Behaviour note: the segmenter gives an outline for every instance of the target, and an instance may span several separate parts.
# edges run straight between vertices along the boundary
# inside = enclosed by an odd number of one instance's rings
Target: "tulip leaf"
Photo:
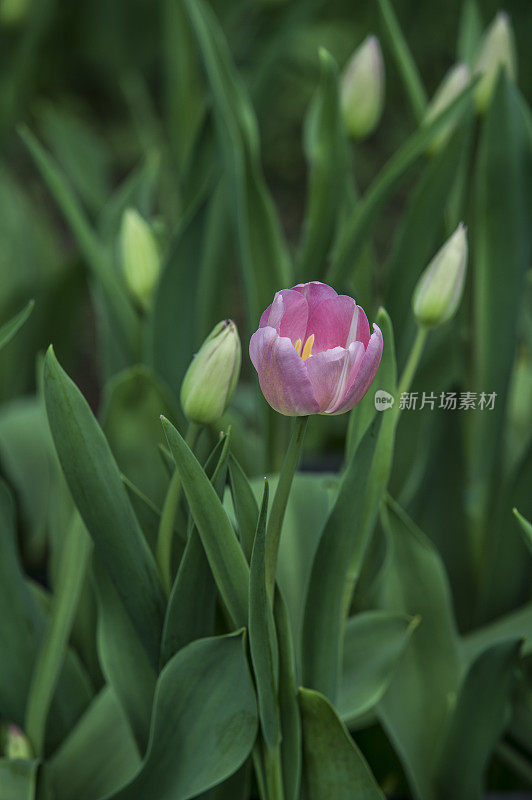
[[[155,563],[136,518],[122,482],[119,471],[103,433],[81,393],[60,366],[50,348],[44,360],[44,391],[49,422],[57,453],[76,506],[94,542],[97,556],[101,559],[137,632],[154,667],[158,663],[164,601]]]
[[[268,502],[268,483],[265,478],[263,499],[257,525],[250,565],[249,608],[249,637],[251,657],[256,680],[259,712],[262,733],[268,748],[273,749],[279,744],[280,736],[279,706],[278,701],[279,665],[279,655],[272,604],[267,590],[265,557],[266,525]]]
[[[23,573],[16,547],[16,534],[13,501],[5,484],[0,482],[0,591],[0,640],[2,644],[2,657],[0,661],[0,708],[3,717],[23,727],[27,699],[39,646],[43,639],[48,624],[45,611],[30,589]],[[90,701],[91,692],[90,685],[76,658],[69,652],[62,668],[48,716],[46,737],[49,748],[56,747],[74,724]]]
[[[382,583],[382,607],[390,612],[421,617],[421,621],[395,670],[388,691],[378,705],[379,717],[402,762],[414,796],[420,800],[431,800],[435,797],[433,779],[434,759],[449,708],[449,699],[458,689],[461,673],[459,647],[447,577],[439,555],[430,541],[424,536],[400,507],[390,497],[382,515],[383,523],[388,539],[389,553],[387,567]]]
[[[274,603],[274,613],[278,644],[279,658],[279,703],[282,735],[281,746],[281,757],[284,792],[284,800],[299,800],[300,794],[301,772],[301,745],[302,739],[301,722],[296,689],[296,670],[293,638],[287,606],[284,600],[281,590],[277,586]]]
[[[465,0],[462,6],[460,20],[457,47],[457,58],[465,63],[472,70],[475,65],[477,54],[483,31],[483,25],[477,0]]]
[[[128,721],[140,754],[144,754],[148,742],[153,696],[155,689],[157,674],[140,641],[120,599],[118,594],[100,559],[95,558],[93,568],[98,607],[97,644],[101,667],[108,684],[112,687]]]
[[[243,763],[252,749],[257,734],[257,717],[256,702],[245,654],[243,633],[198,640],[181,649],[163,669],[157,682],[148,752],[138,774],[128,786],[113,795],[113,800],[141,800],[149,795],[161,800],[189,800],[232,775]]]
[[[354,721],[375,706],[384,695],[392,678],[394,670],[409,641],[412,634],[419,623],[419,618],[412,619],[385,611],[367,611],[352,617],[347,621],[344,635],[342,676],[337,705],[339,716],[346,722]]]
[[[115,791],[131,779],[138,769],[140,762],[137,748],[121,707],[111,687],[106,686],[93,701],[76,725],[46,765],[47,771],[55,800],[94,800]]]
[[[301,279],[316,278],[323,273],[327,255],[334,238],[339,211],[343,198],[339,190],[347,170],[348,160],[347,140],[340,108],[337,64],[325,49],[321,48],[319,52],[321,74],[319,85],[314,95],[305,121],[304,134],[304,147],[309,168],[309,179],[307,205],[298,260],[298,272]]]
[[[427,107],[427,96],[417,67],[401,29],[390,0],[378,0],[379,6],[385,29],[397,66],[400,75],[405,87],[409,101],[417,121],[421,122]]]
[[[118,235],[124,211],[128,208],[134,207],[144,216],[149,216],[152,206],[160,170],[160,158],[158,152],[148,152],[146,158],[128,174],[106,201],[99,214],[97,227],[101,237],[107,241],[114,241]]]
[[[186,544],[171,591],[166,613],[161,650],[161,661],[163,665],[182,647],[199,638],[203,638],[213,633],[216,601],[216,587],[201,539],[191,520]],[[221,438],[214,448],[205,465],[205,473],[210,480],[219,498],[223,497],[229,453],[230,435],[228,434]]]
[[[514,686],[521,642],[515,639],[510,639],[491,646],[480,654],[470,667],[463,681],[446,731],[437,769],[436,779],[437,787],[436,796],[444,800],[452,796],[454,800],[482,800],[485,796],[484,779],[489,760],[496,745],[508,724],[511,707],[511,693]]]
[[[525,542],[532,555],[532,524],[519,513],[517,509],[513,508],[513,513],[515,517],[519,524]]]
[[[6,323],[0,327],[0,349],[7,345],[27,320],[31,314],[35,305],[34,300],[30,300],[25,307]]]
[[[247,624],[249,596],[249,569],[243,552],[222,503],[198,461],[179,433],[169,421],[163,417],[162,423],[191,512],[199,533],[219,592],[235,624]]]
[[[232,502],[236,517],[241,545],[247,560],[250,561],[259,512],[258,505],[247,477],[245,473],[233,454],[230,454],[228,466]]]
[[[472,390],[496,394],[496,402],[488,414],[476,409],[470,419],[469,471],[471,475],[470,495],[473,499],[470,512],[474,527],[482,532],[474,543],[477,557],[485,561],[485,599],[483,611],[487,618],[506,612],[522,601],[522,589],[527,569],[523,559],[524,547],[517,537],[505,536],[504,524],[490,530],[489,499],[499,490],[498,466],[502,457],[509,383],[517,340],[517,312],[523,295],[525,272],[529,266],[532,249],[532,233],[529,210],[532,199],[532,155],[517,89],[502,69],[480,135],[475,186],[475,232],[473,241],[475,257],[475,279],[473,287],[474,321],[474,340]]]
[[[303,735],[303,768],[305,796],[309,800],[329,800],[333,797],[337,800],[384,800],[384,795],[377,784],[366,761],[332,706],[328,700],[318,692],[301,688],[298,697],[301,711]]]
[[[227,171],[233,182],[232,190],[236,203],[236,221],[244,279],[246,288],[249,318],[253,324],[258,320],[261,310],[269,304],[278,288],[291,285],[291,263],[274,206],[265,184],[260,160],[257,122],[245,89],[234,69],[227,43],[211,8],[200,0],[184,0],[197,38],[210,87]]]
[[[314,558],[306,598],[302,645],[304,684],[320,691],[335,702],[338,691],[341,669],[344,614],[344,595],[349,566],[359,550],[361,559],[366,544],[360,535],[368,480],[378,440],[381,417],[368,429],[348,464],[341,481],[336,500],[323,529]]]
[[[41,758],[44,754],[46,724],[54,692],[60,677],[77,608],[89,561],[91,541],[77,513],[73,518],[67,531],[62,545],[58,575],[51,608],[49,626],[35,662],[27,699],[24,729],[32,744],[34,753]]]
[[[0,800],[35,800],[37,796],[37,774],[39,767],[39,760],[5,759],[0,759]]]
[[[518,637],[524,640],[523,645],[523,655],[532,655],[532,602],[519,608],[467,634],[462,641],[462,649],[466,663],[469,664],[490,646],[512,638]]]
[[[473,81],[429,124],[419,127],[396,152],[382,169],[364,195],[352,210],[345,223],[329,268],[328,277],[331,283],[340,283],[349,278],[352,282],[355,276],[352,272],[360,261],[359,256],[382,208],[399,184],[404,174],[422,155],[437,133],[451,121],[459,121],[468,109],[470,97],[475,81]]]

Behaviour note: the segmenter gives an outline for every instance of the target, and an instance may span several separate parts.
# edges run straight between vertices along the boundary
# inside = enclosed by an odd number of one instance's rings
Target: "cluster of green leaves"
[[[0,628],[4,655],[0,663],[0,716],[23,729],[32,757],[0,760],[0,799],[21,800],[206,797],[275,800],[375,799],[408,791],[415,800],[481,799],[485,785],[520,786],[532,783],[531,603],[532,315],[529,269],[532,239],[528,215],[532,182],[532,114],[518,89],[502,71],[484,118],[473,114],[474,81],[430,124],[422,124],[428,97],[389,1],[379,0],[384,32],[413,113],[414,130],[360,195],[340,111],[338,66],[330,53],[319,50],[320,77],[303,126],[309,177],[305,217],[299,242],[289,248],[264,178],[257,121],[246,86],[236,70],[221,26],[204,0],[165,0],[167,118],[162,126],[138,83],[130,84],[147,150],[144,162],[109,196],[109,166],[93,139],[58,111],[46,110],[43,130],[48,148],[25,127],[21,136],[77,244],[94,305],[104,393],[98,420],[51,350],[38,363],[38,394],[0,409],[0,452],[5,480],[0,487]],[[384,354],[374,386],[393,395],[413,341],[411,292],[429,257],[462,218],[469,226],[470,278],[459,318],[430,335],[413,390],[497,392],[494,411],[446,413],[375,412],[372,391],[350,414],[341,474],[296,474],[288,497],[297,451],[289,448],[285,468],[265,482],[254,477],[278,462],[280,423],[250,387],[241,386],[218,438],[215,431],[189,432],[176,399],[190,357],[215,321],[232,313],[228,279],[234,254],[244,296],[246,338],[276,290],[299,281],[324,279],[361,299],[384,333]],[[137,309],[120,276],[118,238],[122,214],[131,205],[151,220],[161,246],[162,269],[150,310]],[[410,176],[413,185],[382,271],[377,268],[373,237],[388,205]],[[473,66],[483,29],[475,2],[464,3],[457,56]],[[28,306],[0,329],[0,345],[8,354],[40,311]],[[264,85],[287,30],[273,33],[257,83]],[[452,123],[453,133],[438,152],[427,157],[427,146]],[[297,29],[303,12],[285,12],[285,28]],[[169,557],[161,564],[161,535],[172,540]],[[45,564],[45,587],[30,576]]]

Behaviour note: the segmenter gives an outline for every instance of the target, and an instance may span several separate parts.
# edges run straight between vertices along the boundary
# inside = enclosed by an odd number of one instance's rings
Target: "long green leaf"
[[[248,616],[249,590],[249,569],[241,547],[222,504],[201,466],[179,433],[169,421],[163,417],[162,422],[165,433],[176,464],[190,509],[199,533],[220,594],[235,624],[246,625]]]
[[[188,800],[224,780],[235,772],[248,756],[255,741],[257,730],[256,700],[244,650],[244,637],[242,632],[226,636],[204,639],[194,642],[179,651],[164,668],[157,683],[149,748],[139,773],[129,785],[113,796],[113,800],[144,800],[149,796],[164,800]]]
[[[277,586],[274,603],[274,615],[278,642],[279,660],[279,702],[282,734],[281,749],[281,759],[283,776],[284,796],[285,800],[298,800],[300,796],[301,770],[301,745],[302,739],[301,722],[296,689],[296,670],[293,637],[287,607],[279,587]]]
[[[520,514],[517,509],[513,509],[513,513],[519,524],[526,544],[532,554],[532,524]]]
[[[314,559],[307,591],[302,645],[304,684],[320,691],[335,702],[337,696],[341,671],[344,612],[344,594],[349,565],[357,551],[364,552],[366,543],[361,540],[360,531],[368,479],[377,443],[381,419],[371,425],[351,459],[343,476],[336,501],[325,524]]]
[[[0,327],[0,349],[4,347],[15,335],[24,324],[31,314],[34,307],[34,300],[30,300],[25,307],[6,323]]]
[[[44,391],[49,422],[59,459],[76,506],[95,544],[96,549],[153,664],[158,664],[164,601],[155,563],[133,511],[120,477],[120,473],[103,434],[87,403],[75,385],[62,369],[50,347],[45,359],[44,370]]]
[[[37,788],[37,774],[39,766],[39,760],[4,759],[0,759],[0,800],[35,800]]]
[[[228,466],[231,496],[239,530],[240,540],[246,559],[250,562],[259,512],[258,506],[250,484],[245,473],[235,457],[231,453]]]
[[[304,784],[308,800],[339,800],[384,800],[384,796],[377,784],[363,756],[328,700],[318,692],[300,688],[298,698],[302,716],[304,767]]]
[[[53,696],[67,652],[68,643],[82,588],[89,559],[91,542],[80,518],[76,513],[66,534],[62,549],[59,571],[50,614],[50,623],[35,664],[27,700],[25,730],[32,744],[35,754],[42,758],[44,751],[46,724]]]

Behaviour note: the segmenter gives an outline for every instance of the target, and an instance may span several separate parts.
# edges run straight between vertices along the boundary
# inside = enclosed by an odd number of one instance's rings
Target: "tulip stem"
[[[173,536],[176,512],[180,501],[182,488],[179,471],[175,469],[169,484],[161,514],[156,547],[156,556],[164,589],[168,597],[172,586],[172,570],[171,565]],[[189,447],[193,450],[201,432],[202,427],[190,422],[187,429],[185,440]]]
[[[283,785],[280,749],[279,745],[272,749],[264,747],[264,758],[265,772],[268,795],[268,800],[284,800],[284,789]]]
[[[428,332],[427,327],[419,326],[416,337],[400,380],[398,388],[399,401],[403,393],[408,392],[416,372],[425,344]]]
[[[270,513],[266,530],[265,553],[266,584],[271,601],[273,602],[278,551],[282,526],[293,479],[299,460],[305,433],[308,422],[308,416],[302,416],[295,419],[290,443],[285,455]]]

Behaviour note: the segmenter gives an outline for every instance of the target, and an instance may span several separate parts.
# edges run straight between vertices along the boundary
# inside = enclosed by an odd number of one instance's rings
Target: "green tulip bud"
[[[236,324],[231,320],[226,320],[217,324],[204,342],[192,361],[185,375],[181,388],[181,405],[188,420],[197,424],[209,425],[220,419],[230,403],[239,377],[241,362],[241,347]]]
[[[499,12],[485,34],[482,41],[474,72],[481,76],[475,92],[475,102],[478,112],[483,113],[489,105],[494,91],[498,75],[500,69],[505,69],[509,77],[515,81],[517,74],[517,68],[516,53],[513,33],[508,15],[503,12]]]
[[[378,39],[374,36],[370,36],[359,46],[345,67],[341,80],[340,95],[342,113],[348,133],[355,139],[360,139],[370,134],[376,127],[381,117],[384,103],[384,64]]]
[[[7,728],[5,743],[5,756],[9,759],[29,759],[33,758],[33,752],[29,740],[18,726],[10,724]]]
[[[133,209],[127,209],[123,214],[120,236],[122,272],[128,289],[135,301],[146,311],[150,307],[154,290],[158,280],[160,271],[160,259],[156,242],[150,227],[137,211]]]
[[[436,117],[440,115],[463,90],[469,82],[471,77],[469,69],[465,63],[459,62],[448,71],[427,108],[423,121],[424,126],[432,123]],[[443,148],[456,126],[456,120],[450,120],[434,137],[428,147],[426,151],[434,155]]]
[[[418,322],[424,327],[436,327],[446,322],[455,314],[461,298],[464,286],[468,252],[466,228],[461,222],[456,230],[434,257],[420,277],[414,291],[412,302],[414,314]]]

